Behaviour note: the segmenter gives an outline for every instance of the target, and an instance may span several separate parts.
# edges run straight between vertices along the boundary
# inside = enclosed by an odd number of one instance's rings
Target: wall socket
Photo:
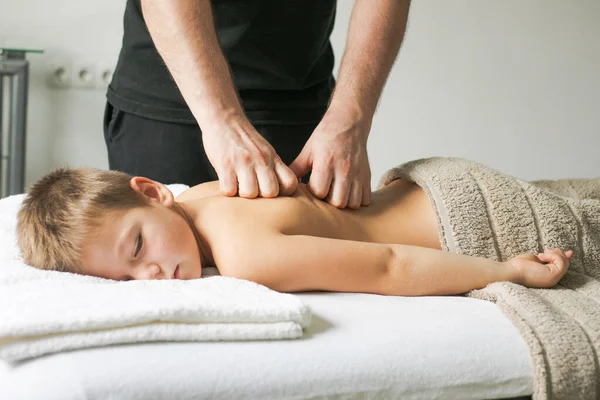
[[[72,73],[72,68],[70,64],[65,62],[54,62],[49,65],[47,76],[47,82],[48,86],[56,88],[67,88],[71,87]]]
[[[98,65],[97,72],[97,77],[96,81],[98,89],[106,89],[109,85],[111,83],[114,71],[114,65]]]
[[[72,70],[72,87],[76,88],[89,89],[95,89],[96,87],[97,72],[94,64],[89,64],[74,64]]]
[[[103,63],[85,62],[55,61],[50,63],[47,73],[47,83],[49,87],[63,89],[106,90],[112,78],[114,67]]]

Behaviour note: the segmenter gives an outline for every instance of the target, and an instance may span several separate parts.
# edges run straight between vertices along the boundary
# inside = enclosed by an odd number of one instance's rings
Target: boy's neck
[[[194,222],[194,216],[190,214],[190,210],[186,209],[185,204],[186,203],[174,201],[173,205],[173,209],[184,218],[191,230],[195,238],[198,248],[200,256],[201,262],[202,267],[206,267],[215,266],[214,259],[210,247],[208,243],[200,234]]]

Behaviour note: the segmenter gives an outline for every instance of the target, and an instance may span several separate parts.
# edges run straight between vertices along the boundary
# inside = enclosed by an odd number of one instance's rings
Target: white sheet
[[[230,399],[345,399],[360,398],[445,399],[483,399],[513,397],[532,394],[532,371],[527,347],[514,327],[492,303],[463,297],[434,297],[410,298],[355,294],[311,293],[298,296],[313,310],[313,322],[302,339],[287,341],[196,343],[160,343],[116,346],[62,353],[11,366],[0,361],[0,399],[57,399],[64,400],[87,399],[192,399],[207,398]]]

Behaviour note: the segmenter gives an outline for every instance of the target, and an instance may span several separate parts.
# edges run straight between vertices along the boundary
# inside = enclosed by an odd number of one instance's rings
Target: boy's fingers
[[[566,257],[561,256],[560,254],[556,254],[553,262],[559,269],[562,269],[564,266]]]
[[[571,256],[575,253],[571,250],[565,252],[561,249],[556,248],[554,249],[547,249],[542,253],[538,254],[538,259],[543,262],[549,264],[553,264],[557,267],[560,272],[567,269],[570,263]]]
[[[550,254],[557,256],[561,258],[566,258],[566,256],[562,249],[556,248],[546,251]]]
[[[549,263],[553,263],[557,266],[559,262],[563,262],[563,258],[559,252],[555,251],[556,249],[547,250],[542,253],[539,254],[538,257],[542,262]]]
[[[538,258],[543,261],[547,262],[547,261],[552,259],[552,254],[546,251],[547,252],[540,253],[538,254]]]
[[[566,270],[570,263],[570,260],[566,253],[561,250],[562,249],[557,249],[558,251],[556,252],[554,264],[562,271],[562,270]]]
[[[561,260],[563,265],[568,265],[570,261],[570,259],[566,252],[561,249],[558,249],[557,253],[559,256]]]
[[[569,259],[573,256],[574,252],[573,250],[568,250],[565,254]]]

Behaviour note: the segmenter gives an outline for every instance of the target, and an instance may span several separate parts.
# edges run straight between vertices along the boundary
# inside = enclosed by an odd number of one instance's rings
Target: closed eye
[[[137,257],[143,246],[143,240],[141,232],[139,233],[138,233],[136,241],[136,247],[134,253],[134,257]]]

